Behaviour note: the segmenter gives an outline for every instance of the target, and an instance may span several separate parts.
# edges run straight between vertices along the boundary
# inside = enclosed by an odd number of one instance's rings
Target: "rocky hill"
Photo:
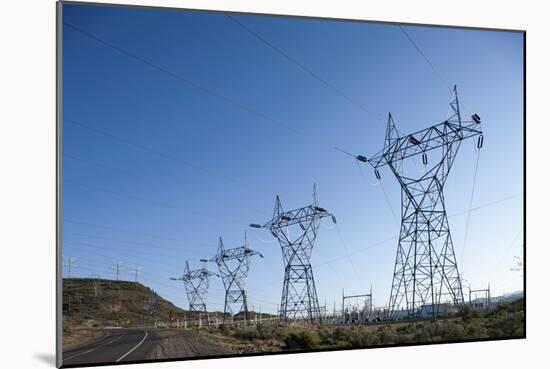
[[[191,313],[175,306],[175,305],[159,296],[155,291],[137,282],[107,280],[103,279],[79,278],[63,279],[63,313],[64,323],[73,326],[102,327],[112,326],[129,327],[152,325],[157,321],[167,322],[195,318],[196,313]]]

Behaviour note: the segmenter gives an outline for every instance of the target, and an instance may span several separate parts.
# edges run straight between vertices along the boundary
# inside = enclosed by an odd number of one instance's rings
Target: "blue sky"
[[[389,170],[382,170],[382,185],[377,183],[371,170],[332,148],[336,147],[369,156],[383,147],[386,115],[390,110],[401,133],[411,132],[442,121],[447,111],[450,85],[457,83],[464,113],[475,112],[482,116],[485,143],[480,155],[467,236],[466,229],[476,158],[474,142],[464,142],[448,179],[445,196],[454,245],[465,287],[482,288],[490,281],[493,295],[522,289],[521,274],[508,270],[522,253],[523,223],[523,35],[519,33],[405,26],[447,83],[443,83],[395,25],[241,15],[233,16],[367,109],[358,108],[251,35],[222,14],[130,8],[99,7],[64,4],[63,21],[178,76],[223,95],[221,99],[120,52],[69,27],[63,28],[63,255],[77,257],[74,275],[114,278],[113,261],[124,262],[124,279],[133,280],[133,267],[141,266],[140,281],[181,307],[188,307],[183,286],[168,279],[182,274],[186,258],[196,268],[201,257],[214,255],[219,235],[227,247],[241,246],[248,223],[266,223],[271,217],[276,193],[287,210],[310,204],[313,183],[317,183],[321,205],[338,216],[337,227],[327,220],[321,227],[312,259],[320,303],[330,305],[340,298],[342,287],[349,293],[365,293],[372,286],[376,306],[387,304],[397,243],[400,191]],[[250,231],[251,245],[266,257],[253,261],[247,283],[250,300],[256,310],[273,311],[280,299],[283,276],[281,248],[266,230]],[[223,309],[223,288],[221,280],[212,280],[208,309]]]

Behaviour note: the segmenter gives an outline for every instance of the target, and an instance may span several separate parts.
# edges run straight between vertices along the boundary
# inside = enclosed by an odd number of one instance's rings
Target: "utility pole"
[[[120,261],[116,261],[118,262],[115,262],[113,267],[115,270],[116,275],[116,279],[118,282],[121,272],[122,274],[122,264],[124,264]]]
[[[77,258],[75,258],[71,256],[67,256],[66,258],[66,262],[65,264],[67,268],[67,276],[68,278],[72,278],[72,274],[73,270],[76,266],[74,263],[76,259]]]
[[[233,316],[237,316],[242,313],[245,322],[249,320],[249,313],[247,301],[247,292],[245,289],[245,283],[250,267],[251,257],[257,255],[263,258],[263,255],[249,247],[248,233],[245,230],[245,236],[244,245],[236,248],[226,249],[220,236],[219,241],[217,254],[210,260],[218,265],[219,270],[225,289],[225,299],[223,320],[224,322],[228,313],[233,321]]]
[[[342,288],[342,307],[341,311],[342,319],[342,323],[345,324],[346,318],[345,314],[344,299],[344,288]]]
[[[390,112],[388,117],[384,149],[369,159],[361,155],[356,156],[356,160],[372,165],[377,180],[381,179],[379,168],[388,166],[401,186],[401,227],[389,303],[389,318],[397,318],[399,310],[404,308],[409,319],[417,319],[426,307],[434,320],[438,315],[442,303],[462,304],[464,300],[463,291],[445,207],[443,189],[453,163],[462,142],[467,139],[477,139],[477,149],[483,146],[483,136],[480,127],[481,119],[477,114],[473,114],[470,120],[462,120],[456,86],[455,85],[448,115],[444,122],[405,136],[400,135]],[[418,165],[424,166],[424,171],[419,173]],[[428,165],[429,153],[433,164]]]
[[[140,273],[141,269],[142,268],[137,266],[134,268],[135,276],[135,282],[138,282],[138,274]]]
[[[93,281],[94,293],[94,298],[97,298],[98,294],[98,284],[99,274],[95,273],[97,274],[91,274],[90,277],[91,277]]]
[[[487,287],[488,291],[487,302],[488,309],[492,308],[491,307],[491,299],[490,286],[490,282],[488,282],[488,289]]]
[[[313,201],[311,205],[285,212],[282,207],[280,199],[277,195],[272,219],[264,225],[254,224],[249,225],[254,228],[264,228],[269,230],[273,236],[279,241],[285,266],[285,271],[279,316],[281,320],[287,321],[296,320],[304,320],[310,323],[321,323],[322,318],[310,259],[320,224],[321,219],[331,216],[335,224],[337,219],[325,209],[319,206],[316,188],[314,184],[313,193]]]

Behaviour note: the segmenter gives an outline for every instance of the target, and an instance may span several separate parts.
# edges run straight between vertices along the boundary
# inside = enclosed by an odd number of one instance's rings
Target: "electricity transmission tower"
[[[285,212],[282,207],[280,199],[277,194],[272,220],[262,226],[257,224],[251,224],[251,228],[267,228],[275,238],[279,241],[282,251],[285,268],[283,288],[279,313],[279,318],[286,321],[295,320],[304,320],[310,323],[321,322],[320,309],[310,259],[321,220],[326,217],[331,216],[334,223],[336,223],[336,217],[323,208],[319,207],[316,188],[314,184],[313,204],[294,210]]]
[[[234,316],[239,316],[242,312],[244,321],[249,320],[249,315],[247,299],[247,294],[245,288],[245,281],[250,267],[251,257],[257,255],[263,258],[263,255],[249,247],[248,233],[246,231],[244,245],[236,248],[226,249],[220,236],[217,254],[209,261],[215,262],[218,266],[225,289],[225,300],[223,321],[225,322],[226,314],[230,315],[232,320]]]
[[[184,273],[180,278],[169,278],[172,280],[182,280],[184,284],[189,304],[189,311],[206,312],[206,301],[210,277],[212,275],[218,275],[209,271],[206,267],[207,259],[200,259],[203,264],[202,269],[190,270],[188,261],[186,261],[186,265]]]
[[[435,319],[446,304],[458,305],[464,302],[463,292],[445,206],[443,189],[450,170],[463,140],[477,138],[477,147],[482,148],[483,136],[479,126],[481,119],[477,114],[473,114],[470,120],[462,120],[456,86],[455,85],[446,121],[408,135],[400,136],[390,112],[388,118],[384,149],[370,159],[360,155],[355,158],[362,162],[370,163],[374,168],[376,177],[380,180],[379,167],[388,166],[395,176],[401,187],[401,226],[390,297],[389,306],[389,318],[398,318],[403,312],[410,320],[427,315]],[[420,159],[425,171],[419,171]],[[428,165],[428,153],[432,164]]]

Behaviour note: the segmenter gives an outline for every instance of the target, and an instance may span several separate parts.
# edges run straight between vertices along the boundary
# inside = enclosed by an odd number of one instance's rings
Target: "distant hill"
[[[522,291],[514,291],[516,292],[507,293],[500,296],[496,296],[491,298],[493,301],[498,302],[508,302],[518,300],[524,298],[524,292]]]
[[[111,326],[120,326],[124,327],[133,326],[152,325],[156,320],[165,322],[188,319],[197,317],[199,313],[187,311],[176,306],[163,298],[150,288],[136,282],[86,278],[72,278],[63,280],[63,314],[64,322],[74,326],[102,327]]]
[[[85,328],[153,326],[157,321],[168,325],[171,321],[174,325],[178,320],[183,324],[183,320],[198,320],[199,313],[179,308],[169,301],[161,297],[152,289],[137,282],[121,281],[87,278],[70,278],[63,280],[63,320],[65,328]],[[223,318],[223,312],[210,312],[209,311],[211,322],[215,313],[220,322]],[[272,318],[277,316],[263,313],[262,318]],[[252,319],[259,316],[251,311],[249,315]],[[242,320],[242,313],[234,318]],[[206,317],[202,315],[204,324]]]
[[[501,295],[495,296],[491,296],[491,303],[494,304],[498,304],[506,302],[512,302],[524,298],[524,294],[523,291],[513,291],[515,292],[508,293]],[[485,301],[485,297],[479,297],[474,299],[473,300],[472,298],[471,303],[484,303]]]

